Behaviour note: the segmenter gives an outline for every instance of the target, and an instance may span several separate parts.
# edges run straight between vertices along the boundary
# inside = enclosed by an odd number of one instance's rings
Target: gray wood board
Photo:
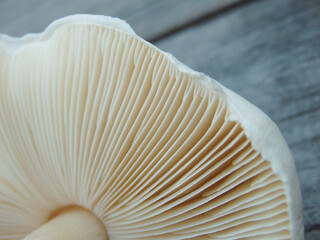
[[[148,1],[142,0],[124,0],[120,1],[114,0],[71,0],[67,1],[63,0],[54,0],[50,1],[36,0],[0,0],[0,32],[15,36],[20,36],[32,32],[42,32],[46,26],[55,19],[71,14],[84,13],[107,15],[119,17],[127,21],[131,25],[138,35],[149,40],[157,38],[182,26],[203,17],[214,13],[245,0],[203,0],[199,1],[193,0],[161,0],[163,1],[153,0]]]
[[[219,81],[224,85],[238,93],[256,105],[269,115],[279,126],[287,141],[295,159],[301,186],[304,205],[304,216],[306,240],[320,240],[320,234],[320,43],[320,0],[281,0],[266,0],[253,2],[205,22],[196,25],[184,31],[173,35],[156,43],[157,46],[166,51],[170,52],[183,62],[194,69],[203,72]]]

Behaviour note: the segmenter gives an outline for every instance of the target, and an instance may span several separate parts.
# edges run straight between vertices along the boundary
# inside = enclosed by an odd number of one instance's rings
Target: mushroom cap
[[[93,212],[103,222],[111,239],[184,239],[188,238],[207,239],[303,239],[301,196],[293,158],[277,127],[267,116],[254,106],[206,75],[192,70],[167,53],[138,37],[124,21],[106,16],[75,15],[56,20],[42,34],[30,34],[18,39],[0,34],[0,239],[20,239],[41,225],[60,209],[70,206],[81,206]]]

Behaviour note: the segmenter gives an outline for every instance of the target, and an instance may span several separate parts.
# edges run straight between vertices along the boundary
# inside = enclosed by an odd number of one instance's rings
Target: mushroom
[[[300,190],[293,159],[285,141],[275,124],[263,113],[247,101],[204,74],[191,70],[173,57],[137,36],[124,21],[110,17],[87,15],[74,15],[54,21],[42,34],[30,34],[18,39],[4,35],[0,36],[0,239],[223,239],[293,239],[298,240],[303,239],[303,231]]]

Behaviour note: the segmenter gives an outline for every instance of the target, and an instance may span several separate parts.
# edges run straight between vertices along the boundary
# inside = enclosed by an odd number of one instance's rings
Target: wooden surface
[[[320,240],[320,234],[320,0],[258,0],[254,1],[236,0],[177,0],[152,1],[134,0],[115,1],[91,0],[68,1],[58,0],[51,1],[31,0],[26,1],[10,0],[0,0],[0,32],[16,36],[31,32],[39,32],[55,18],[74,13],[91,13],[117,16],[127,20],[138,34],[149,40],[162,49],[170,52],[192,68],[205,73],[241,95],[256,105],[269,115],[279,126],[294,156],[301,184],[304,206],[305,240]]]

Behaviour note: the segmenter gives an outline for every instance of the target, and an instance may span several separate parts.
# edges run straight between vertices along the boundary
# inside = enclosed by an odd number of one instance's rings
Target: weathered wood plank
[[[319,43],[320,35],[319,27],[320,19],[320,2],[316,0],[306,0],[302,1],[294,0],[265,0],[255,2],[220,16],[202,24],[196,25],[187,30],[176,34],[157,43],[163,49],[171,52],[181,60],[191,67],[214,77],[227,86],[246,98],[265,111],[278,124],[289,144],[295,158],[300,179],[304,201],[304,215],[307,240],[313,240],[320,239],[320,82],[320,47]],[[146,38],[151,39],[200,17],[239,1],[235,0],[172,1],[168,0],[160,1],[127,0],[121,1],[86,0],[72,1],[55,0],[51,1],[30,0],[26,1],[12,0],[0,0],[0,32],[17,36],[30,32],[38,32],[43,30],[53,19],[75,13],[91,13],[118,16],[127,20],[140,35]]]
[[[305,228],[307,240],[320,240],[320,78],[320,30],[320,2],[316,0],[307,0],[303,1],[295,0],[267,0],[253,2],[204,23],[199,24],[156,43],[162,49],[170,52],[186,64],[215,78],[228,87],[252,102],[268,114],[279,126],[290,147],[295,158],[303,195]]]
[[[112,0],[69,0],[71,1],[59,0],[46,1],[38,0],[0,0],[0,32],[15,36],[20,36],[27,33],[34,32],[40,32],[51,22],[55,19],[71,14],[82,13],[99,14],[119,17],[126,20],[141,37],[148,39],[154,39],[181,26],[206,15],[214,13],[233,4],[236,4],[245,0],[203,0],[199,1],[189,0],[164,0],[160,1],[154,0],[147,1],[143,0],[124,0],[120,1]]]

